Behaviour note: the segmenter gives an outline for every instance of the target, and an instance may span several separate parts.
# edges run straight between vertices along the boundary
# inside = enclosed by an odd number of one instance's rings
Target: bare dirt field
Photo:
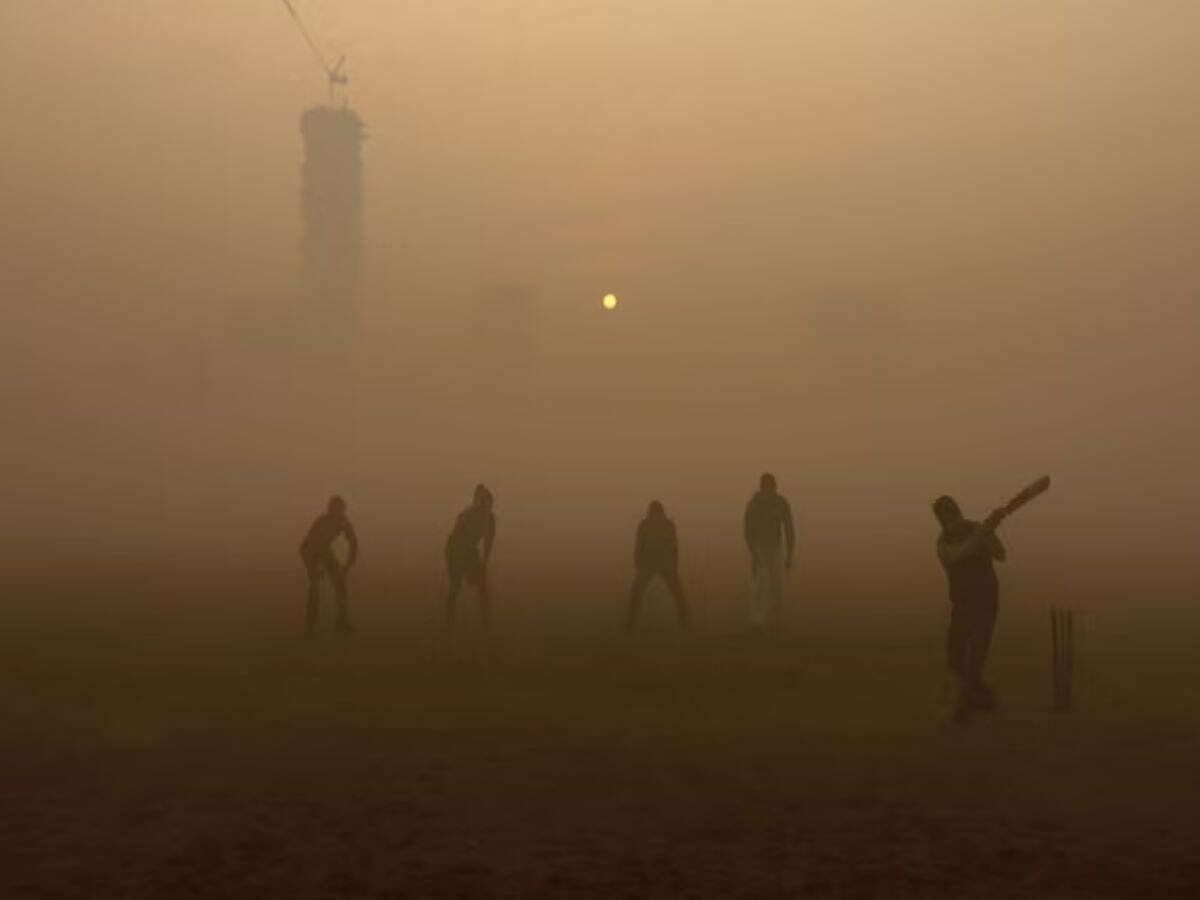
[[[948,723],[950,685],[942,672],[938,610],[913,618],[795,617],[784,634],[759,639],[717,622],[688,637],[675,634],[660,595],[642,633],[630,639],[596,621],[511,619],[488,637],[468,627],[450,644],[433,626],[435,615],[362,614],[352,639],[300,640],[298,599],[240,606],[226,590],[217,604],[109,603],[80,591],[66,615],[63,597],[13,613],[0,640],[0,895],[17,898],[372,898],[1191,897],[1200,896],[1200,733],[1196,622],[1106,613],[1084,616],[1079,639],[1077,710],[1057,717],[1049,709],[1049,635],[1038,606],[1002,617],[992,669],[1004,705],[994,716],[960,728]]]

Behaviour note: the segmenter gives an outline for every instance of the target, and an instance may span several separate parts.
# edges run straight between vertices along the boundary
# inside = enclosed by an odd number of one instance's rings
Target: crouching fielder
[[[637,529],[634,558],[636,572],[630,593],[626,629],[631,632],[635,629],[643,595],[650,581],[657,577],[661,577],[674,599],[680,628],[686,631],[690,630],[691,624],[687,601],[678,573],[679,557],[677,534],[674,522],[667,517],[663,504],[654,500],[649,506],[647,515]]]
[[[453,530],[446,540],[445,557],[449,581],[446,609],[448,627],[453,628],[455,620],[457,596],[464,581],[478,591],[484,627],[491,625],[490,600],[487,571],[496,531],[495,517],[492,510],[494,502],[492,493],[483,485],[476,485],[472,504],[457,516]]]
[[[356,533],[346,513],[346,502],[338,495],[329,500],[326,512],[317,517],[306,534],[300,546],[300,553],[308,578],[306,630],[310,637],[317,629],[321,579],[327,577],[333,586],[337,605],[337,622],[340,632],[350,631],[347,578],[358,557],[358,541]],[[343,536],[348,544],[348,559],[343,567],[333,550],[334,541]]]

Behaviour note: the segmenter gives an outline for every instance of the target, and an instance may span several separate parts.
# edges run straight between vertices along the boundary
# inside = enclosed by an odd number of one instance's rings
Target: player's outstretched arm
[[[999,542],[995,535],[995,529],[1005,516],[1003,510],[995,510],[981,523],[974,524],[970,535],[959,543],[949,544],[941,540],[938,545],[938,556],[943,565],[948,567],[956,564],[962,560],[978,553],[986,547],[991,551],[991,541]]]
[[[995,532],[989,534],[988,544],[988,548],[991,555],[994,560],[1004,562],[1007,557],[1006,547]]]

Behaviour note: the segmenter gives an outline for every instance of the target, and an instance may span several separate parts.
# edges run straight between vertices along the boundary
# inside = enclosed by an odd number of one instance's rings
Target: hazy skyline
[[[559,517],[584,515],[577,542],[624,540],[648,499],[660,494],[688,542],[735,556],[737,510],[764,467],[777,471],[801,518],[801,560],[831,566],[864,545],[884,559],[927,553],[934,529],[925,505],[940,490],[960,492],[973,513],[1045,470],[1056,475],[1054,500],[1029,518],[1022,549],[1038,562],[1153,569],[1193,583],[1199,386],[1200,66],[1193,49],[1200,10],[1191,2],[771,2],[296,1],[324,48],[348,55],[349,100],[365,121],[365,338],[352,396],[354,436],[311,432],[288,405],[323,387],[292,371],[274,332],[297,292],[301,111],[326,99],[324,79],[279,2],[264,0],[64,2],[0,2],[0,247],[5,316],[6,495],[12,497],[9,550],[52,552],[56,538],[83,545],[265,546],[281,554],[330,490],[344,490],[364,518],[364,553],[389,566],[380,544],[406,544],[395,565],[422,565],[476,479],[495,484],[504,542],[560,538]],[[481,292],[500,284],[526,285],[538,301],[541,376],[529,395],[493,407],[483,428],[471,316]],[[599,310],[606,291],[623,298],[616,314]]]

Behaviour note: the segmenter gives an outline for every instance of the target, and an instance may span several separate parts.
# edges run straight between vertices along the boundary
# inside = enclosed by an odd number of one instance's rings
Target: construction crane
[[[297,12],[291,0],[282,0],[284,6],[300,32],[326,76],[329,87],[330,106],[334,104],[337,86],[347,86],[348,78],[344,71],[345,57],[344,53],[333,66],[329,65],[324,54],[310,34]]]

